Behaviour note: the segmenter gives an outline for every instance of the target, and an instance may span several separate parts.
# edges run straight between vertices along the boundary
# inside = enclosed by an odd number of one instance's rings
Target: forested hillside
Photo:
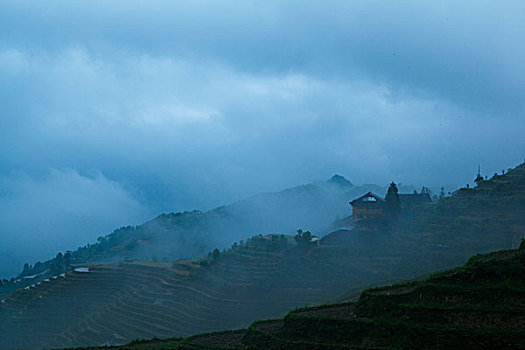
[[[297,187],[274,193],[260,194],[235,203],[205,212],[195,211],[190,212],[162,214],[152,220],[141,225],[122,227],[105,236],[100,236],[96,242],[74,250],[60,253],[53,259],[43,262],[27,262],[19,275],[11,280],[0,281],[0,296],[59,274],[76,267],[112,263],[134,259],[165,262],[179,259],[203,256],[215,248],[226,249],[234,242],[246,239],[253,235],[270,233],[293,234],[298,228],[306,228],[315,233],[325,233],[336,218],[350,215],[351,211],[348,205],[348,200],[371,189],[381,192],[383,189],[375,185],[354,186],[342,176],[334,175],[330,180]]]
[[[279,235],[256,235],[252,239],[237,243],[224,252],[217,251],[200,260],[180,261],[174,264],[131,261],[118,264],[90,267],[88,272],[83,270],[67,272],[63,277],[18,292],[4,300],[0,306],[0,331],[5,335],[4,348],[22,347],[31,348],[110,344],[121,344],[136,338],[186,336],[196,333],[246,327],[255,320],[282,316],[290,309],[332,301],[349,289],[357,291],[370,285],[417,276],[464,263],[470,255],[496,249],[516,247],[520,243],[525,216],[525,166],[521,165],[508,173],[480,183],[477,188],[461,190],[456,194],[435,204],[416,206],[405,212],[389,232],[361,232],[354,230],[338,230],[325,236],[318,246],[298,237]],[[491,221],[489,225],[483,224],[485,218]]]

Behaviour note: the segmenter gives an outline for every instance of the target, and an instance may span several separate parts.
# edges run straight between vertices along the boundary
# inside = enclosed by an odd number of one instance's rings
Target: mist
[[[120,226],[139,224],[162,213],[199,209],[205,211],[257,194],[324,180],[338,172],[355,184],[374,183],[383,186],[393,181],[409,184],[451,188],[473,181],[479,163],[485,176],[520,163],[524,158],[525,66],[525,5],[515,0],[500,4],[489,2],[442,2],[435,4],[331,1],[322,3],[234,1],[181,3],[134,1],[49,2],[44,5],[26,2],[0,1],[0,247],[1,253],[0,276],[13,273],[26,261],[42,260],[90,242]]]
[[[0,209],[3,214],[0,220],[0,242],[2,261],[0,268],[0,275],[17,274],[25,262],[44,261],[56,255],[59,251],[73,250],[94,241],[94,235],[106,235],[116,227],[131,224],[140,224],[152,214],[134,198],[132,194],[117,184],[97,173],[84,176],[73,170],[53,170],[37,178],[19,174],[16,178],[10,177],[0,178],[1,186],[4,190],[0,200]]]

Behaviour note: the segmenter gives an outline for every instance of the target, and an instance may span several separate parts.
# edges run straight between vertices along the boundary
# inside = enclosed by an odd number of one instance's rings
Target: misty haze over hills
[[[525,338],[522,264],[525,252],[525,1],[400,1],[158,0],[50,0],[43,2],[0,0],[0,350],[57,348],[124,344],[137,338],[174,337],[171,349],[223,350],[236,342],[237,350],[251,348],[240,337],[252,337],[252,348],[283,348],[284,343],[311,350],[306,334],[323,350],[351,339],[360,349],[432,343],[425,334],[438,334],[445,344],[457,343],[446,317],[462,324],[454,331],[475,349],[492,344],[522,344]],[[363,293],[365,300],[352,304],[364,288],[412,279],[465,263],[469,257],[485,252],[454,272],[456,276],[472,276],[473,284],[441,279],[384,288],[390,295]],[[199,333],[247,327],[256,319],[282,317],[294,308],[351,300],[348,305],[291,312],[286,318],[256,324],[252,329],[191,337]],[[481,285],[487,307],[471,304],[471,297]],[[199,346],[199,341],[219,340],[220,346]],[[495,249],[516,249],[493,258]],[[441,289],[445,304],[434,303]],[[386,322],[380,333],[376,322]],[[360,334],[364,326],[372,336]],[[330,317],[344,317],[340,324]]]
[[[112,1],[78,1],[38,3],[0,0],[0,250],[3,270],[15,271],[24,260],[44,260],[52,254],[86,244],[122,225],[137,225],[159,214],[197,209],[204,211],[262,192],[274,192],[341,173],[357,184],[400,182],[437,188],[450,183],[453,190],[472,178],[479,163],[487,176],[523,160],[525,60],[525,5],[521,0],[501,3],[472,1],[408,2],[399,3],[346,1],[324,3],[295,1],[229,2]]]
[[[280,317],[293,308],[322,303],[355,300],[365,286],[391,283],[408,278],[421,279],[430,272],[462,264],[472,255],[502,249],[525,247],[525,162],[503,174],[495,175],[486,180],[478,178],[474,187],[465,186],[450,196],[441,196],[437,202],[425,201],[403,202],[396,220],[385,221],[369,218],[368,222],[356,221],[354,228],[339,228],[317,241],[312,240],[309,231],[295,235],[256,235],[223,251],[215,250],[204,258],[160,262],[125,259],[113,264],[95,264],[108,253],[118,253],[123,246],[131,253],[136,244],[120,240],[130,235],[139,245],[144,239],[152,244],[155,238],[142,235],[154,233],[173,239],[192,239],[191,228],[204,229],[207,223],[217,223],[217,215],[227,223],[231,217],[234,225],[257,206],[244,203],[222,208],[212,215],[195,212],[163,215],[140,227],[117,230],[94,245],[72,253],[67,259],[73,265],[58,271],[67,256],[58,256],[41,277],[21,275],[21,280],[7,283],[0,291],[0,332],[6,337],[0,348],[66,348],[104,344],[122,344],[138,338],[173,337],[170,349],[213,350],[232,349],[224,332],[219,343],[211,341],[205,346],[178,346],[181,336],[245,327],[255,320]],[[384,303],[370,305],[377,311],[392,313],[392,319],[385,324],[366,319],[356,320],[349,309],[342,305],[344,327],[358,334],[341,339],[339,326],[329,319],[295,334],[299,341],[314,333],[327,339],[314,349],[333,349],[334,341],[346,341],[351,338],[370,350],[371,340],[380,345],[387,338],[408,344],[435,343],[466,343],[468,348],[495,348],[492,344],[501,343],[508,349],[522,348],[523,340],[523,256],[523,249],[473,257],[465,267],[439,274],[438,279],[426,280],[425,286],[414,292],[412,282],[387,288]],[[335,176],[329,181],[262,196],[266,207],[271,203],[296,204],[310,197],[319,200],[328,187],[342,191],[352,187],[343,178]],[[404,304],[404,309],[396,308],[393,302],[409,293],[420,305]],[[414,341],[390,329],[400,326]],[[376,212],[383,202],[365,201]],[[362,339],[362,321],[371,334]],[[159,340],[131,345],[146,348]],[[512,260],[491,260],[495,256],[504,257],[511,253]],[[462,334],[463,341],[449,335],[455,332]],[[235,349],[246,350],[239,338]],[[92,259],[84,263],[77,269],[78,259]],[[441,297],[444,305],[430,303]],[[253,349],[272,348],[262,344]],[[195,338],[184,339],[185,345]],[[359,299],[366,303],[367,295]],[[153,230],[146,229],[153,223]]]
[[[182,213],[163,214],[139,226],[125,225],[106,238],[113,238],[111,245],[112,254],[107,252],[108,248],[103,248],[104,253],[97,253],[83,262],[92,265],[120,261],[124,259],[163,260],[198,257],[205,255],[214,248],[227,248],[234,242],[244,240],[254,235],[271,233],[288,234],[295,234],[297,229],[307,229],[318,235],[327,233],[336,220],[351,215],[351,210],[348,204],[350,200],[371,190],[382,195],[386,192],[386,188],[375,185],[354,186],[351,182],[339,175],[335,175],[329,180],[291,188],[279,192],[259,194],[225,206],[218,207],[207,212],[189,211]],[[24,249],[19,249],[10,253],[16,256],[11,259],[12,267],[6,264],[1,266],[5,278],[19,273],[23,264],[28,261],[31,266],[37,261],[32,255],[23,255]],[[39,260],[44,261],[54,257],[58,251],[52,251]],[[69,246],[66,250],[76,250],[76,246]],[[97,244],[94,239],[86,243]],[[414,187],[406,187],[410,193]],[[76,227],[70,228],[75,233]],[[101,244],[101,236],[97,243]],[[113,203],[106,203],[107,207]],[[102,243],[106,244],[105,238]]]

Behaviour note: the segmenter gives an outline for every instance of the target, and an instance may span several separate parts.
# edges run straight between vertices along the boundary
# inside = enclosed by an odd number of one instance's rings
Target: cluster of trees
[[[297,230],[297,235],[295,236],[295,240],[297,243],[299,247],[309,246],[312,238],[312,235],[310,231],[304,231],[304,233],[302,229],[298,229],[300,230]]]
[[[63,273],[71,268],[71,253],[72,252],[68,251],[64,254],[59,252],[55,258],[45,262],[45,263],[40,262],[36,262],[34,267],[27,263],[25,263],[20,277],[35,275],[37,275],[47,271],[48,270],[51,275],[55,275]]]
[[[53,275],[57,275],[62,273],[70,269],[71,267],[71,254],[68,250],[64,255],[62,253],[58,253],[56,257],[52,261],[50,265],[50,274]]]
[[[285,235],[279,234],[271,234],[264,236],[260,234],[250,238],[245,241],[236,242],[231,246],[231,250],[242,249],[248,248],[260,251],[268,252],[272,252],[285,250],[288,246],[288,241]],[[226,252],[225,250],[221,251],[217,248],[216,248],[209,252],[206,259],[201,262],[201,265],[209,265],[219,260]]]

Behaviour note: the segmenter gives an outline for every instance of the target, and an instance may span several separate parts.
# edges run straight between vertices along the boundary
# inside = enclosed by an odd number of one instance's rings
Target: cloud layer
[[[36,3],[0,0],[0,174],[3,183],[0,204],[7,212],[0,230],[0,237],[18,237],[26,244],[29,228],[39,227],[45,242],[55,227],[62,235],[80,225],[86,231],[65,242],[76,245],[110,231],[114,225],[160,211],[210,208],[256,192],[274,190],[343,173],[356,183],[397,181],[438,186],[445,183],[463,184],[471,179],[478,163],[490,174],[522,161],[524,155],[525,5],[519,1],[496,4],[492,2],[372,2],[226,1],[157,2],[139,1],[79,1]],[[78,215],[62,216],[64,208],[77,212],[88,210],[89,221]],[[34,219],[19,213],[38,210]],[[66,249],[66,244],[46,250]],[[75,200],[57,194],[69,193]],[[96,208],[90,212],[85,203]]]
[[[0,267],[0,275],[18,270],[25,262],[33,263],[39,260],[43,261],[60,251],[73,250],[88,243],[92,243],[95,235],[104,235],[119,226],[140,223],[152,214],[135,199],[131,191],[97,173],[82,175],[72,169],[65,170],[54,170],[36,177],[20,173],[10,177],[0,177],[0,210],[3,214],[0,218],[0,245],[2,260]]]

